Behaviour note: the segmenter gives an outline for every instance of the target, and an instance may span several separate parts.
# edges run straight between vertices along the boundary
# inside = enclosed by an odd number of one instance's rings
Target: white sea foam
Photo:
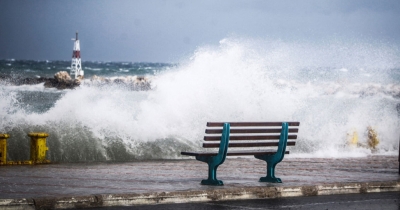
[[[94,68],[88,67],[84,67],[84,70],[99,71],[103,70],[100,68]]]

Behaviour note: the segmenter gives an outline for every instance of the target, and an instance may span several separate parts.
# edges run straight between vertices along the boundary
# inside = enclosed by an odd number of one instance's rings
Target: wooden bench
[[[267,175],[260,178],[260,182],[282,183],[281,179],[275,177],[275,167],[283,158],[285,154],[289,154],[289,151],[286,151],[286,146],[294,146],[298,131],[299,122],[232,122],[228,123],[216,122],[208,122],[206,127],[212,127],[206,129],[205,133],[210,135],[204,136],[203,148],[219,148],[219,151],[211,151],[189,152],[185,151],[181,152],[182,155],[195,156],[197,160],[204,162],[208,164],[208,179],[202,180],[201,184],[208,185],[223,185],[222,181],[216,178],[217,167],[223,163],[227,156],[245,156],[254,155],[255,158],[266,161],[267,165]]]

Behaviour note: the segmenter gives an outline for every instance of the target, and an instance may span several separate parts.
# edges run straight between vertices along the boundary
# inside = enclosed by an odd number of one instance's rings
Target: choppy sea
[[[315,157],[338,158],[397,154],[400,134],[400,54],[398,47],[383,43],[354,43],[332,42],[316,44],[263,40],[223,39],[218,45],[200,47],[190,55],[175,63],[90,62],[82,55],[85,79],[79,88],[60,90],[45,87],[41,84],[29,85],[15,85],[0,80],[0,132],[12,135],[8,140],[8,160],[29,160],[29,132],[46,132],[50,135],[47,140],[49,160],[60,162],[100,161],[129,161],[141,159],[165,159],[184,158],[179,155],[182,150],[199,150],[207,121],[301,121],[297,145],[291,149],[290,157]],[[0,75],[16,78],[52,77],[57,71],[70,71],[70,61],[34,61],[9,59],[0,61]],[[106,78],[120,78],[132,76],[144,76],[151,81],[151,90],[135,91],[119,85],[94,85],[91,79],[94,75]],[[375,150],[347,145],[350,138],[356,131],[360,144],[366,144],[368,138],[367,129],[368,125],[375,130],[380,142]]]

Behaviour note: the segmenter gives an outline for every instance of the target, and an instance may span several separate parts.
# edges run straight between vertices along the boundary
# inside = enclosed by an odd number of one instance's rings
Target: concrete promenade
[[[245,199],[268,199],[280,197],[326,195],[334,194],[400,191],[400,181],[398,156],[375,156],[360,158],[325,159],[321,158],[292,158],[288,155],[276,168],[276,176],[282,179],[283,183],[279,184],[257,182],[259,178],[265,175],[266,166],[265,162],[252,158],[229,158],[218,169],[217,177],[224,181],[225,186],[208,186],[200,185],[201,179],[207,178],[207,164],[192,159],[188,160],[173,160],[143,161],[123,163],[54,164],[30,166],[0,166],[0,209],[54,209],[157,204],[162,203],[201,202],[220,200]]]

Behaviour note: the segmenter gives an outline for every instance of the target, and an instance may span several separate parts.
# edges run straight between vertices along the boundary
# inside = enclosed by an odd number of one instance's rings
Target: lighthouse
[[[75,78],[76,79],[83,79],[84,75],[84,71],[82,69],[81,62],[80,47],[80,43],[78,37],[78,32],[76,32],[76,38],[71,40],[75,41],[74,42],[73,52],[72,57],[71,67],[70,74],[72,77],[74,74]]]

